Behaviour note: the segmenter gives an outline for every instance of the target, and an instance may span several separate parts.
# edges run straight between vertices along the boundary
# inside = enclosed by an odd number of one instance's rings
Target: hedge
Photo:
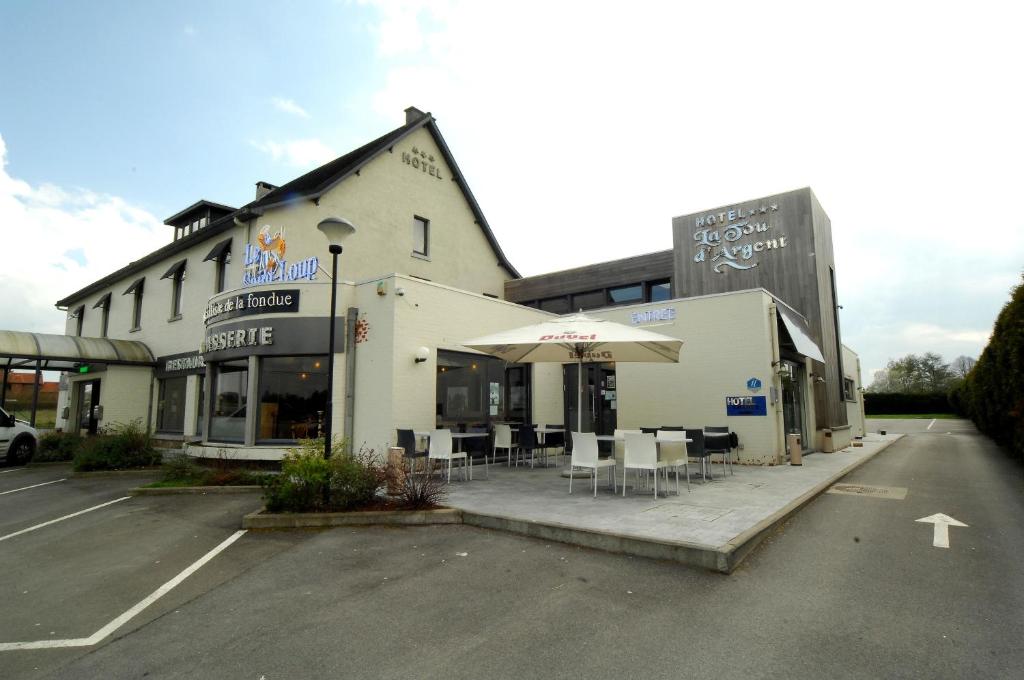
[[[946,393],[888,393],[864,392],[865,415],[874,415],[949,413],[953,410]]]
[[[955,407],[972,419],[979,429],[1007,449],[1014,458],[1024,461],[1024,275],[1021,282],[1011,292],[1011,298],[997,318],[992,335],[978,362],[961,385],[953,390],[950,398]]]

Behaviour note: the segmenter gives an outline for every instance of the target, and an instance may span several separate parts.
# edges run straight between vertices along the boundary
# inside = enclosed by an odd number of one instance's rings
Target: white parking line
[[[11,490],[0,492],[0,495],[4,495],[39,487],[60,482],[66,481],[66,478],[60,479],[33,485]]]
[[[18,650],[91,646],[99,643],[179,584],[246,533],[245,529],[236,532],[205,555],[147,597],[87,638],[0,643],[0,652]]]
[[[15,472],[22,471],[26,468],[17,468],[13,469],[0,471],[0,474],[5,474]]]
[[[129,499],[131,497],[122,497],[117,499],[98,505],[70,514],[45,522],[30,527],[4,536],[0,536],[0,542],[68,519]]]
[[[936,420],[937,419],[932,419],[928,426],[927,426],[926,430],[931,430],[932,426],[935,424]]]

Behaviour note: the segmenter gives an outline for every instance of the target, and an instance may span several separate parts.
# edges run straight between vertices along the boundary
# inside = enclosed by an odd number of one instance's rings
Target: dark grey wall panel
[[[515,302],[519,302],[542,299],[550,297],[665,278],[671,279],[673,272],[673,250],[666,250],[552,273],[505,282],[505,299]]]

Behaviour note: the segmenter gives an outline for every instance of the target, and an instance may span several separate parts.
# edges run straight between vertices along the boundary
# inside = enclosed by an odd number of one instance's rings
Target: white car
[[[12,465],[21,464],[29,461],[35,452],[38,439],[38,432],[25,421],[18,420],[0,408],[0,453],[4,453],[7,464]]]

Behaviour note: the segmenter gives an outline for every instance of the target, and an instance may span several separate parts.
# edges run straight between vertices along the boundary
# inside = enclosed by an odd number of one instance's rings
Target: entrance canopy
[[[0,330],[0,369],[67,370],[81,363],[99,363],[115,365],[130,365],[155,366],[155,360],[148,347],[143,342],[97,338]]]

